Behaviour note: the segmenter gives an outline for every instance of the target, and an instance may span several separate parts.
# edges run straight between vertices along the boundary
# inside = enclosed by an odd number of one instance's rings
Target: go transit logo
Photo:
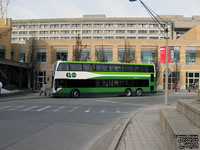
[[[66,73],[66,77],[71,78],[76,78],[76,73]]]

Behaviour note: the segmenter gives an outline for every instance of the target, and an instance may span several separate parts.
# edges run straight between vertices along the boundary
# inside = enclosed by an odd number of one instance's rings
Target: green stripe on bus
[[[150,91],[149,88],[150,87],[141,87],[143,88],[139,87],[111,87],[95,88],[79,88],[73,87],[75,88],[63,88],[56,92],[57,93],[59,94],[64,93],[69,94],[73,89],[77,89],[81,92],[79,93],[104,93],[102,92],[108,93],[112,92],[113,93],[122,93],[128,88],[130,88],[132,91],[133,93],[137,88],[141,88],[144,91]]]
[[[153,73],[149,72],[151,73],[137,72],[92,72],[88,71],[91,73],[93,73],[103,75],[148,75],[155,74],[152,72]]]

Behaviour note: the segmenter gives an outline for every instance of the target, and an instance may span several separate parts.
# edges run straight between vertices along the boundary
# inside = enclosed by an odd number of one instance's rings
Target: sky
[[[7,17],[14,19],[30,19],[53,18],[81,18],[85,15],[92,14],[103,14],[107,17],[149,17],[148,13],[146,12],[144,8],[139,1],[133,2],[129,2],[129,0],[10,0],[8,7]],[[149,6],[156,14],[161,15],[184,15],[185,17],[200,16],[200,0],[142,0],[145,4]]]

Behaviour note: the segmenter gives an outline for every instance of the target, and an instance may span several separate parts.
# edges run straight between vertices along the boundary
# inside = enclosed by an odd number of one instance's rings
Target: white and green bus
[[[155,68],[153,64],[143,64],[127,63],[93,62],[86,62],[64,61],[57,61],[55,65],[54,64],[54,69],[52,79],[52,87],[53,95],[57,97],[58,96],[64,96],[77,98],[80,96],[91,94],[90,95],[100,94],[107,95],[115,94],[129,96],[135,95],[140,97],[144,93],[156,93],[156,77]]]

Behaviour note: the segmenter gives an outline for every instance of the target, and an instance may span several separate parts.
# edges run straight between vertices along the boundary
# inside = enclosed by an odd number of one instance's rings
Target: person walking
[[[40,97],[42,94],[43,93],[44,93],[46,97],[46,92],[47,86],[46,82],[44,82],[40,92]]]
[[[0,80],[0,96],[1,94],[1,90],[3,86],[3,84]]]
[[[178,86],[177,81],[174,86],[175,92],[177,92]]]

